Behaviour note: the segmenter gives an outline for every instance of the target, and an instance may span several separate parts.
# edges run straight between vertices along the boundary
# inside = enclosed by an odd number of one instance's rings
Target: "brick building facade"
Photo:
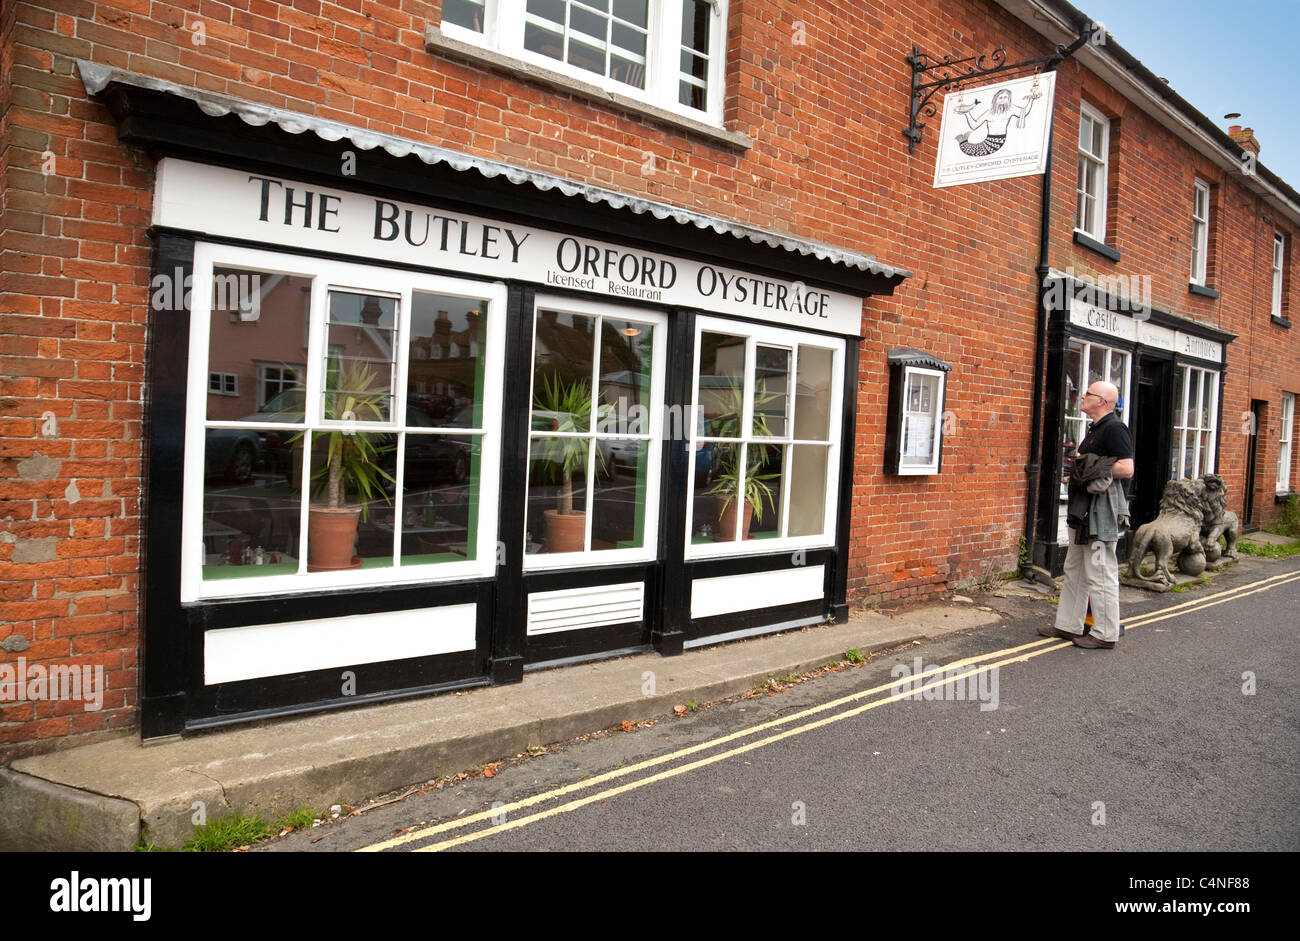
[[[743,0],[591,3],[554,23],[565,3],[271,0],[29,0],[3,9],[3,296],[0,630],[6,660],[103,667],[102,709],[71,701],[0,702],[0,757],[142,727],[146,736],[358,700],[337,678],[358,663],[362,699],[520,677],[525,666],[652,646],[670,654],[693,642],[825,618],[858,601],[919,599],[1028,561],[1050,571],[1058,538],[1055,473],[1089,363],[1123,378],[1130,423],[1151,448],[1137,496],[1151,507],[1169,473],[1220,471],[1235,511],[1262,525],[1274,518],[1286,396],[1300,393],[1300,347],[1291,328],[1300,195],[1256,161],[1253,137],[1219,130],[1108,37],[1093,37],[1057,67],[1045,257],[1042,175],[934,189],[936,118],[908,152],[909,52],[962,58],[1005,48],[1008,62],[1041,57],[1087,33],[1087,17],[1061,0],[803,4]],[[351,342],[398,344],[426,299],[430,324],[462,317],[446,299],[473,296],[480,314],[441,329],[479,338],[439,344],[436,330],[391,367],[408,422],[386,414],[403,456],[406,516],[363,523],[401,559],[463,566],[437,610],[470,607],[463,644],[366,649],[353,631],[311,634],[313,622],[412,613],[421,581],[388,582],[371,566],[305,582],[301,588],[225,577],[260,551],[306,544],[305,518],[258,536],[228,508],[246,491],[307,477],[270,403],[297,384],[326,391]],[[753,416],[768,388],[786,389],[780,463],[763,463],[779,487],[796,474],[817,486],[785,485],[770,553],[723,540],[700,504],[732,453],[770,449],[753,433],[700,425],[690,459],[650,436],[589,435],[580,456],[595,481],[620,456],[635,521],[604,534],[597,482],[583,552],[608,551],[608,571],[546,564],[537,491],[509,483],[539,452],[537,388],[514,378],[553,360],[622,355],[629,379],[595,369],[592,387],[624,382],[670,405],[722,401],[732,381]],[[256,270],[281,294],[301,289],[322,368],[277,351],[241,372],[194,359],[218,334],[192,330],[185,274]],[[889,473],[901,349],[942,365],[942,462],[936,474]],[[235,469],[239,432],[194,404],[205,396],[242,395],[256,382],[255,467]],[[572,591],[600,593],[600,627],[515,628]],[[551,239],[569,282],[500,273],[513,244]],[[741,310],[717,285],[734,276],[758,293],[804,298],[799,316]],[[464,262],[418,261],[401,214],[447,210],[422,225]],[[1080,211],[1081,125],[1103,142],[1091,218]],[[359,198],[375,201],[369,249],[330,243]],[[714,597],[753,590],[756,578],[791,587],[769,617]],[[413,363],[436,345],[481,365],[464,380],[439,365],[420,386]],[[608,259],[636,268],[624,298],[579,283]],[[1142,303],[1096,327],[1082,309],[1106,305],[1119,281],[1141,287]],[[673,300],[665,259],[713,301]],[[638,341],[576,349],[574,337],[608,328]],[[795,400],[840,406],[824,426],[807,425]],[[424,446],[440,470],[420,489],[412,461]],[[247,305],[214,305],[202,316],[254,322]],[[435,433],[409,416],[418,396],[429,398]],[[221,201],[245,185],[259,217]],[[500,523],[473,547],[480,511]],[[403,287],[383,288],[389,267],[411,272]],[[826,316],[848,306],[852,324],[838,333]],[[258,300],[274,313],[286,305],[269,286]],[[1197,389],[1196,420],[1174,401]],[[1043,318],[1044,271],[1058,293]],[[465,529],[464,542],[435,535],[440,526]],[[825,359],[821,380],[793,374]],[[1283,490],[1299,490],[1294,460]]]

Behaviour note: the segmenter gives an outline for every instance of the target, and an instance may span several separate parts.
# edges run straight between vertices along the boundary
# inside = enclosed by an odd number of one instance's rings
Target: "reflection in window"
[[[654,324],[609,315],[585,315],[543,308],[536,313],[527,507],[527,554],[541,554],[645,548],[647,485],[655,453],[651,436],[654,405],[651,386],[655,336]]]
[[[409,314],[396,296],[332,287],[314,278],[219,267],[215,268],[207,370],[235,376],[238,395],[208,396],[204,441],[201,574],[204,582],[473,560],[477,552],[483,420],[487,301],[414,290]],[[321,356],[312,361],[305,346],[313,289],[324,292],[320,305],[326,317]],[[405,416],[393,414],[398,395],[394,383],[406,361]],[[321,390],[313,408],[305,400],[308,387]],[[407,348],[396,345],[405,316]],[[304,487],[309,488],[309,509],[303,513]]]
[[[699,367],[696,379],[697,422],[693,442],[695,460],[691,507],[691,542],[697,544],[819,535],[825,533],[827,485],[832,428],[830,409],[833,387],[834,350],[807,345],[781,346],[703,330],[699,336]]]

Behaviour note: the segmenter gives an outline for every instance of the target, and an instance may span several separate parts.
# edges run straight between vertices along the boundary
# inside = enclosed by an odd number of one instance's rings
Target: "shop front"
[[[1055,575],[1061,574],[1069,536],[1066,521],[1066,492],[1062,479],[1065,456],[1083,439],[1088,422],[1079,405],[1082,395],[1094,381],[1109,381],[1120,391],[1116,414],[1129,426],[1135,446],[1135,472],[1129,496],[1133,530],[1155,517],[1166,481],[1217,472],[1220,412],[1227,346],[1235,337],[1214,327],[1138,304],[1131,295],[1097,290],[1096,285],[1060,276],[1046,294],[1061,301],[1049,314],[1047,405],[1034,560]],[[1120,559],[1127,558],[1129,536],[1119,546]]]
[[[907,274],[862,257],[643,202],[431,148],[363,137],[363,132],[227,100],[197,108],[184,91],[105,70],[100,77],[124,137],[156,157],[148,364],[143,733],[146,738],[223,723],[519,679],[529,669],[653,648],[670,655],[695,645],[846,616],[848,516],[863,298],[891,291]],[[357,158],[358,141],[372,145],[352,174],[323,173]]]

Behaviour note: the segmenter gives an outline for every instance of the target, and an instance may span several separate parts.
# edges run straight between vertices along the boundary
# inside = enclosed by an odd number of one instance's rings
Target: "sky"
[[[1104,25],[1115,40],[1156,75],[1167,79],[1174,90],[1223,129],[1234,123],[1253,128],[1261,147],[1259,161],[1295,189],[1300,190],[1300,96],[1297,92],[1295,43],[1300,23],[1300,0],[1071,0],[1074,6]],[[1241,119],[1225,120],[1224,114],[1240,111]]]

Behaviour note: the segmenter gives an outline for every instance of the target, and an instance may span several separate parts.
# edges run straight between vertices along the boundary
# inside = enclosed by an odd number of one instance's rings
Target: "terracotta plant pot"
[[[344,570],[359,567],[361,560],[354,555],[355,540],[360,511],[360,507],[344,507],[336,509],[325,507],[311,507],[309,511],[308,532],[308,571]]]
[[[736,501],[732,500],[719,516],[717,533],[715,535],[715,541],[734,541],[734,537],[736,518]],[[741,539],[748,539],[754,508],[752,504],[745,501]]]
[[[544,514],[546,533],[546,552],[581,552],[585,547],[585,512],[562,514],[557,510],[545,510]]]

